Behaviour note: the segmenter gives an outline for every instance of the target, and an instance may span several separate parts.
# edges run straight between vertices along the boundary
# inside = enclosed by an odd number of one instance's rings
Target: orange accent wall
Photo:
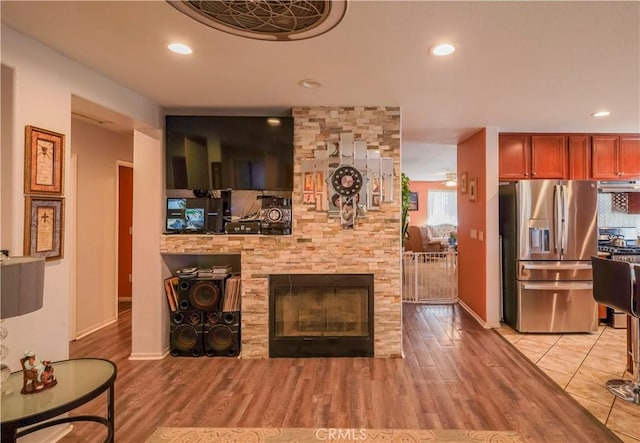
[[[132,284],[129,277],[132,273],[132,237],[130,231],[133,221],[133,168],[120,165],[118,166],[119,178],[118,201],[118,297],[132,297]]]
[[[487,320],[486,306],[487,302],[486,283],[487,266],[486,257],[486,214],[487,210],[486,199],[486,130],[483,129],[457,145],[457,172],[460,185],[460,178],[466,171],[468,179],[467,184],[473,178],[477,178],[476,197],[475,203],[469,200],[469,191],[465,194],[461,194],[458,185],[458,293],[459,299],[485,321]],[[471,237],[471,230],[475,230],[477,234],[475,239]],[[478,238],[481,231],[485,237],[483,241]]]
[[[409,183],[411,191],[418,193],[418,211],[409,211],[410,225],[424,226],[427,222],[428,194],[428,190],[452,190],[456,188],[447,187],[443,182],[439,181],[434,182],[428,181],[411,181]]]

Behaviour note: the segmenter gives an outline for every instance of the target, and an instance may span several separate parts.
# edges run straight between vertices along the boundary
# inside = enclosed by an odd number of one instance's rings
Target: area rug
[[[523,443],[518,433],[510,431],[438,430],[382,429],[293,428],[186,428],[160,427],[152,434],[146,443],[303,443],[312,442],[339,443],[352,442],[379,443],[412,443],[435,442],[458,443]]]

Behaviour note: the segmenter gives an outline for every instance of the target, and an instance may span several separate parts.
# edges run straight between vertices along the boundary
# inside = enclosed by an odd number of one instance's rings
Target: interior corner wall
[[[447,187],[442,181],[410,181],[409,187],[412,192],[418,192],[418,211],[409,211],[409,221],[411,225],[422,226],[427,224],[428,212],[428,192],[431,190],[440,190],[455,191],[455,188]]]
[[[133,142],[132,135],[119,133],[73,118],[71,126],[72,135],[71,152],[77,154],[77,197],[76,241],[81,246],[77,250],[77,261],[76,336],[82,336],[116,320],[117,272],[117,225],[116,221],[117,205],[117,161],[133,162]]]
[[[2,127],[2,232],[11,232],[11,238],[3,238],[3,248],[10,248],[12,255],[22,255],[24,222],[24,142],[25,126],[30,125],[65,134],[64,168],[69,171],[71,155],[71,100],[73,95],[85,98],[103,106],[130,117],[141,125],[153,128],[161,128],[160,109],[158,105],[42,44],[16,31],[2,23],[0,39],[2,64],[13,72],[12,100],[10,112],[12,117],[10,128]],[[40,359],[61,360],[69,357],[69,304],[70,282],[75,276],[70,264],[75,261],[75,250],[65,249],[63,258],[46,262],[45,268],[43,308],[33,313],[4,320],[10,335],[2,342],[11,350],[6,361],[12,371],[20,368],[19,359],[25,350],[33,350]],[[75,223],[75,216],[68,201],[65,207],[65,236],[75,235],[68,229]],[[136,258],[142,261],[152,261],[151,251]],[[70,174],[65,173],[64,184],[65,190],[69,190]],[[11,139],[9,147],[5,146],[5,131],[9,131]],[[149,222],[146,216],[143,221],[134,220],[141,228]],[[5,174],[9,175],[8,183],[9,195],[5,191]],[[161,218],[154,214],[158,219],[151,221],[161,224]]]
[[[134,140],[133,161],[134,165],[133,188],[133,247],[132,290],[133,294],[132,307],[132,348],[131,359],[158,359],[166,355],[169,345],[168,329],[169,319],[163,285],[163,271],[159,240],[163,232],[164,165],[163,161],[164,153],[160,134],[149,135],[139,131],[134,131]]]
[[[486,230],[485,234],[486,252],[486,310],[485,327],[499,327],[501,318],[501,295],[499,223],[499,182],[498,127],[486,127],[485,132],[485,210]]]
[[[468,183],[477,179],[476,200],[471,202],[469,189],[466,194],[460,194],[460,186],[458,192],[458,296],[460,301],[471,310],[483,321],[487,321],[487,260],[486,235],[487,229],[485,216],[487,207],[486,200],[487,196],[486,177],[486,129],[483,129],[457,145],[457,176],[467,173]]]
[[[12,190],[13,185],[11,169],[13,155],[14,137],[13,129],[14,113],[14,70],[6,65],[1,64],[0,81],[0,128],[3,128],[0,132],[0,214],[8,214],[12,205],[11,202],[14,197]],[[0,217],[0,249],[7,249],[9,241],[13,236],[10,223],[3,223],[3,217]]]

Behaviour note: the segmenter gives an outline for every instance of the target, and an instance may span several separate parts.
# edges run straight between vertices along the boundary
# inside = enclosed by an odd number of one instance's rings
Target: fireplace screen
[[[369,274],[291,274],[291,275],[270,275],[270,353],[271,357],[342,356],[373,356],[373,326],[372,322],[373,276]]]

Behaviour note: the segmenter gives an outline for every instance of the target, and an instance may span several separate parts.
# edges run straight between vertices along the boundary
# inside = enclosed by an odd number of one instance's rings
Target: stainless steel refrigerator
[[[597,332],[597,306],[592,293],[591,255],[597,255],[597,181],[533,180],[502,183],[499,189],[500,223],[500,234],[502,238],[503,320],[512,327],[521,332],[557,333],[572,332]]]

